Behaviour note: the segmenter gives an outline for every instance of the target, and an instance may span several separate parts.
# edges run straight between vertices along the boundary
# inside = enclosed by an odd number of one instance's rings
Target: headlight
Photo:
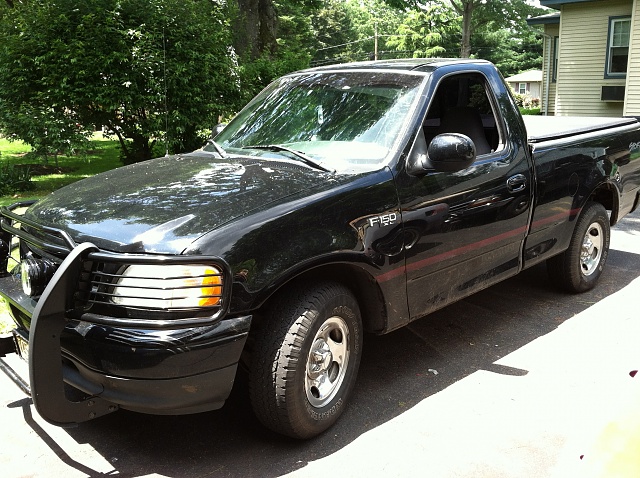
[[[52,262],[46,259],[40,259],[30,256],[26,256],[20,264],[20,271],[22,287],[24,293],[29,296],[40,296],[48,283],[55,273],[57,266]]]
[[[121,274],[115,285],[112,295],[113,303],[123,306],[143,308],[165,309],[175,309],[213,307],[221,305],[223,276],[221,270],[215,267],[207,265],[130,265]]]

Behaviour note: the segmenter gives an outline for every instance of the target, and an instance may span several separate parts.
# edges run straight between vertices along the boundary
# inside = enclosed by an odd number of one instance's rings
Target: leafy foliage
[[[513,34],[530,28],[524,23],[527,16],[544,11],[538,7],[533,6],[523,0],[449,0],[451,6],[461,19],[460,57],[465,58],[472,56],[475,42],[473,37],[479,35],[489,35],[493,32],[501,31]]]
[[[532,69],[539,69],[542,64],[542,41],[538,30],[527,25],[526,18],[540,14],[546,11],[519,0],[512,0],[506,4],[502,3],[489,3],[483,8],[477,10],[477,23],[475,31],[471,37],[471,56],[486,59],[495,63],[504,75],[508,76]]]
[[[452,9],[443,4],[431,4],[424,10],[416,10],[409,13],[402,24],[398,28],[398,35],[392,37],[387,41],[387,45],[403,51],[409,51],[414,58],[430,57],[440,57],[453,56],[452,51],[455,47],[459,30],[457,26],[458,17]]]
[[[526,94],[520,94],[514,92],[513,95],[517,106],[521,108],[530,109],[535,108],[539,108],[540,104],[540,98],[534,98],[530,95]]]
[[[18,192],[30,191],[35,189],[35,185],[31,180],[32,175],[30,169],[27,167],[18,167],[8,164],[0,164],[0,197]]]
[[[329,0],[323,8],[319,10],[313,18],[313,22],[317,43],[317,49],[313,59],[313,65],[329,64],[338,62],[371,60],[375,59],[376,46],[375,41],[376,35],[378,40],[378,59],[400,57],[404,56],[393,46],[388,44],[387,39],[395,35],[406,14],[403,10],[399,10],[390,6],[384,0]]]
[[[231,116],[271,80],[291,71],[322,64],[379,58],[425,57],[453,57],[461,55],[493,60],[506,76],[541,66],[541,39],[526,25],[525,18],[541,11],[521,0],[450,0],[446,2],[420,2],[413,0],[238,0],[234,2],[211,0],[32,0],[0,3],[0,129],[7,137],[25,140],[44,160],[86,149],[89,136],[96,127],[103,127],[118,138],[124,163],[140,161],[168,151],[177,153],[202,146],[206,134],[215,124]],[[468,55],[464,50],[468,33]]]
[[[316,12],[312,18],[315,40],[313,61],[315,65],[327,63],[336,63],[336,58],[349,57],[350,43],[358,40],[358,33],[355,28],[354,23],[354,19],[349,7],[346,2],[339,0],[328,0],[323,8]]]
[[[167,146],[173,151],[192,149],[202,144],[198,131],[215,123],[216,117],[238,106],[238,84],[233,81],[233,58],[229,55],[230,35],[224,9],[215,2],[184,2],[176,0],[67,0],[51,2],[35,1],[16,4],[9,15],[5,13],[0,29],[0,88],[0,126],[5,132],[16,135],[38,149],[38,141],[53,135],[58,141],[44,147],[56,149],[61,144],[80,144],[96,125],[105,126],[119,137],[126,163],[149,159],[158,138],[166,137]]]
[[[427,57],[458,57],[461,53],[461,41],[463,37],[463,18],[451,2],[437,2],[421,3],[410,0],[330,0],[312,17],[318,48],[312,60],[313,65],[354,60],[373,59],[375,30],[377,26],[378,46],[378,58]],[[506,3],[489,0],[474,5],[470,26],[469,56],[493,61],[507,75],[534,68],[540,68],[542,51],[541,40],[536,31],[526,24],[526,17],[539,14],[542,10],[528,4],[523,0],[510,0]]]

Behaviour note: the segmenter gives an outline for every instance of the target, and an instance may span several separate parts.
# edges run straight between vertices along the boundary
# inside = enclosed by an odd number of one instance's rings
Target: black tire
[[[252,353],[249,375],[250,396],[253,409],[258,419],[267,427],[276,432],[295,438],[310,438],[319,434],[331,426],[342,413],[355,383],[362,351],[362,329],[360,312],[357,302],[349,290],[340,284],[330,282],[308,287],[302,286],[281,295],[271,305],[263,323],[257,333]]]
[[[575,293],[584,292],[593,288],[599,280],[607,260],[610,242],[610,225],[608,216],[604,207],[598,203],[590,202],[584,208],[577,221],[568,249],[564,252],[548,260],[547,265],[549,274],[552,281],[565,290]]]

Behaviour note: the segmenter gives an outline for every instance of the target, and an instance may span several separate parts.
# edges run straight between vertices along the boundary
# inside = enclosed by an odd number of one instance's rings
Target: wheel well
[[[595,202],[602,204],[606,210],[611,211],[610,220],[610,225],[613,226],[617,222],[618,210],[618,206],[617,195],[616,195],[613,187],[605,184],[597,188],[590,196],[589,200]]]
[[[327,280],[340,283],[352,291],[359,305],[365,332],[379,332],[385,328],[387,321],[386,305],[379,287],[373,277],[360,268],[344,264],[335,264],[322,266],[312,269],[290,279],[279,287],[266,301],[256,315],[258,320],[265,308],[269,306],[275,296],[285,292],[291,283],[305,282],[309,283]]]

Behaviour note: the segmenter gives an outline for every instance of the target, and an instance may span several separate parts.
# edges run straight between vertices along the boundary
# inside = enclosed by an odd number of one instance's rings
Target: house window
[[[559,37],[557,36],[553,38],[553,48],[552,52],[553,58],[552,77],[552,81],[555,82],[557,81],[558,68],[559,46]]]
[[[629,52],[629,43],[631,27],[631,21],[630,17],[611,17],[609,21],[609,32],[607,52],[607,64],[606,77],[626,77]]]
[[[522,95],[526,94],[527,92],[527,83],[518,83],[518,93]]]

